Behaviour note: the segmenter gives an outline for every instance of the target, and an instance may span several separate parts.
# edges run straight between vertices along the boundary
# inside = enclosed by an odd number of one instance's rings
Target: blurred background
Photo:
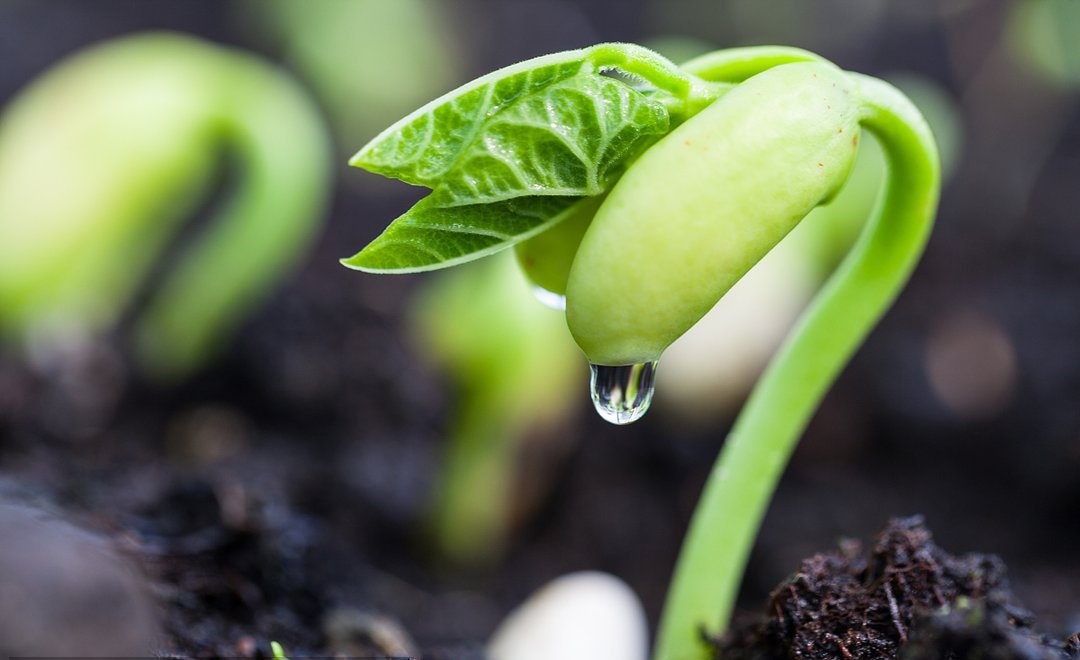
[[[26,556],[70,533],[72,544],[109,541],[100,561],[141,567],[142,584],[112,590],[157,613],[156,624],[126,616],[134,641],[156,625],[162,650],[185,654],[250,655],[272,638],[301,653],[378,648],[460,657],[481,646],[507,609],[549,579],[580,568],[610,571],[634,587],[654,625],[693,504],[741,401],[773,348],[859,230],[880,180],[881,158],[868,139],[849,190],[803,225],[660,363],[655,410],[630,428],[609,427],[590,410],[586,368],[557,313],[535,301],[506,256],[438,274],[380,277],[348,271],[336,261],[359,250],[423,192],[346,167],[348,157],[387,125],[432,98],[492,69],[540,54],[614,40],[648,44],[677,61],[720,47],[782,43],[812,49],[842,66],[895,81],[923,109],[940,140],[948,172],[937,228],[911,284],[827,397],[788,469],[761,532],[743,588],[742,607],[753,614],[800,559],[847,536],[867,538],[892,516],[922,513],[944,549],[996,553],[1008,563],[1014,587],[1050,633],[1080,630],[1080,3],[1073,0],[826,1],[552,0],[230,0],[0,0],[0,508],[0,525],[25,525]],[[50,609],[30,596],[15,605],[63,626],[82,614]],[[3,651],[64,655],[42,634]],[[109,589],[76,576],[107,573],[88,564],[58,591]],[[0,552],[0,575],[16,566]]]

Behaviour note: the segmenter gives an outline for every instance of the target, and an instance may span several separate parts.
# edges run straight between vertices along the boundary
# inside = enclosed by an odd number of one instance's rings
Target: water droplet
[[[566,307],[566,300],[564,296],[537,285],[533,285],[532,290],[535,297],[546,306],[558,310],[565,311]]]
[[[654,392],[654,380],[657,361],[638,364],[614,366],[591,364],[591,394],[595,409],[603,419],[614,424],[623,425],[631,423],[642,417],[648,411]]]

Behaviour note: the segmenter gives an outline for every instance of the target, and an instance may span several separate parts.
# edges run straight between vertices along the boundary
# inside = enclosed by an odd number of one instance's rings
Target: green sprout
[[[489,74],[432,102],[387,129],[355,156],[351,164],[433,190],[345,265],[374,273],[416,272],[463,263],[556,231],[553,239],[520,248],[525,272],[565,296],[568,327],[593,367],[593,398],[599,412],[612,422],[627,423],[643,414],[651,397],[653,373],[663,350],[699,320],[736,282],[808,214],[837,195],[852,169],[863,128],[878,138],[888,166],[884,189],[860,238],[808,308],[757,384],[726,442],[696,510],[670,588],[654,651],[659,660],[682,660],[707,656],[702,634],[716,635],[725,630],[750,548],[781,473],[809,419],[832,382],[898,294],[922,253],[938,205],[940,169],[936,145],[924,118],[903,94],[877,78],[844,71],[812,53],[780,46],[715,51],[679,67],[648,50],[630,44],[605,44],[530,60]]]
[[[288,660],[290,659],[286,656],[282,646],[276,641],[270,641],[270,645],[272,653],[274,660]]]
[[[457,397],[429,520],[432,539],[442,558],[458,566],[477,567],[500,557],[514,522],[530,504],[527,483],[536,465],[524,467],[531,448],[543,444],[545,455],[559,454],[567,448],[566,434],[561,432],[574,403],[573,384],[579,376],[580,360],[559,313],[537,304],[528,294],[529,286],[507,253],[433,277],[412,303],[411,321],[424,354],[451,378]]]
[[[306,94],[288,75],[253,56],[179,34],[159,33],[125,37],[88,48],[60,63],[23,90],[0,117],[0,334],[10,342],[60,343],[70,336],[92,336],[112,329],[142,288],[151,288],[149,301],[135,319],[136,351],[145,370],[165,378],[185,376],[206,362],[233,329],[300,256],[317,229],[328,192],[330,151],[321,118]],[[224,203],[214,205],[211,219],[187,241],[176,241],[182,225],[214,191],[214,175],[222,173],[226,164],[236,182],[226,188]],[[175,262],[165,254],[173,242],[183,245]],[[156,270],[167,271],[159,284],[144,284],[157,278]]]
[[[1054,2],[1050,0],[1032,0],[1011,7],[1007,36],[1009,43],[1027,65],[1042,78],[1063,88],[1075,88],[1080,86],[1080,40],[1076,37],[1080,30],[1080,7],[1075,3]]]
[[[446,88],[455,77],[462,58],[453,49],[454,39],[448,4],[419,0],[320,0],[316,2],[296,2],[292,0],[248,0],[240,4],[246,21],[261,27],[274,37],[286,60],[317,93],[337,133],[352,142],[368,139],[404,112],[427,100],[433,93]]]

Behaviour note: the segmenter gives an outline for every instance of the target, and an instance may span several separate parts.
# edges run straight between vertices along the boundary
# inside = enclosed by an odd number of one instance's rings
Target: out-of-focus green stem
[[[445,558],[460,566],[480,565],[500,555],[505,542],[512,499],[517,455],[520,449],[520,441],[525,432],[516,419],[508,418],[502,397],[490,389],[491,384],[484,383],[484,392],[461,391],[462,402],[447,444],[431,520],[435,543]],[[517,385],[502,383],[508,389],[515,389]]]
[[[749,552],[780,477],[801,434],[828,388],[901,290],[923,250],[931,228],[939,196],[940,176],[936,145],[923,118],[909,100],[886,82],[852,73],[857,78],[865,109],[861,124],[881,140],[888,164],[887,182],[875,212],[858,242],[802,317],[752,393],[725,444],[696,509],[675,572],[660,626],[654,656],[658,660],[698,660],[708,656],[701,634],[717,635],[726,629]]]
[[[435,275],[422,293],[414,298],[411,323],[422,351],[454,380],[457,401],[443,455],[429,520],[432,545],[445,561],[458,566],[475,567],[497,559],[503,551],[514,517],[530,501],[527,475],[523,471],[522,455],[550,458],[561,454],[569,437],[556,433],[576,402],[574,384],[581,381],[581,360],[567,333],[562,316],[533,299],[509,252],[481,262]]]
[[[262,297],[268,283],[293,264],[312,237],[322,216],[330,175],[331,149],[316,108],[303,90],[285,74],[244,56],[235,61],[218,127],[225,145],[238,155],[239,186],[158,293],[138,326],[138,351],[150,370],[164,377],[179,375],[203,361],[223,337],[222,329],[234,326]]]
[[[255,57],[178,33],[145,33],[108,41],[70,56],[37,79],[15,98],[0,118],[0,332],[6,340],[48,347],[106,331],[115,325],[177,234],[181,224],[206,196],[222,161],[233,167],[236,186],[226,192],[228,198],[190,248],[160,270],[166,278],[162,287],[148,291],[146,314],[136,315],[137,346],[144,368],[160,377],[178,377],[196,370],[305,249],[321,217],[328,188],[330,150],[319,112],[290,76]]]

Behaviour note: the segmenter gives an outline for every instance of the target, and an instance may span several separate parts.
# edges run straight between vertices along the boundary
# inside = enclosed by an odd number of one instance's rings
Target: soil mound
[[[891,520],[866,553],[858,541],[842,541],[837,551],[818,554],[803,561],[798,570],[771,592],[764,619],[734,630],[716,643],[718,659],[796,658],[802,660],[954,659],[1017,660],[1058,660],[1080,657],[1080,638],[1075,635],[1065,643],[1040,635],[1033,631],[1034,616],[1018,603],[1010,591],[1003,562],[993,555],[973,554],[955,557],[936,546],[921,516]]]

